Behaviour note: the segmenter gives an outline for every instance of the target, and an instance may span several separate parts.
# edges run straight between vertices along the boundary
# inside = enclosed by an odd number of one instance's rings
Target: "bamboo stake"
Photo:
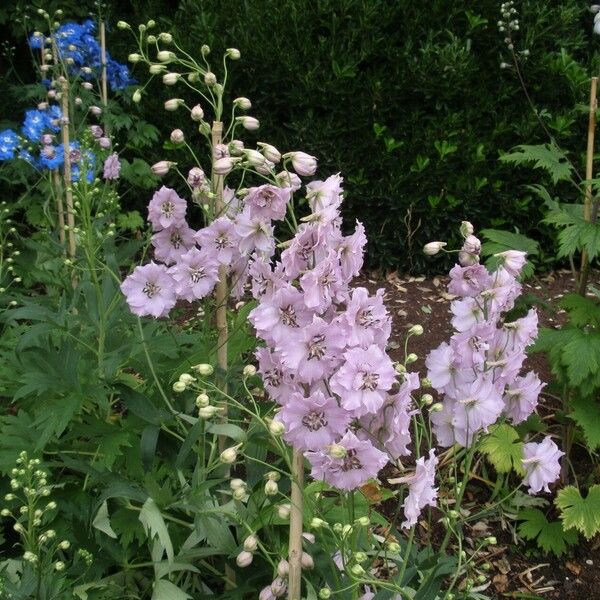
[[[290,515],[289,552],[288,560],[289,564],[288,587],[288,600],[301,600],[301,582],[302,576],[301,572],[303,515],[304,460],[303,455],[300,451],[294,449],[292,459],[291,509]]]
[[[68,253],[70,258],[75,257],[76,249],[74,226],[73,198],[72,189],[72,180],[70,154],[69,125],[69,89],[68,82],[65,77],[62,82],[61,91],[61,98],[62,118],[61,122],[62,138],[64,153],[64,178],[65,192],[67,211],[68,239]]]
[[[52,170],[52,177],[56,201],[57,214],[59,229],[59,240],[64,249],[65,243],[65,226],[64,209],[62,199],[59,175],[58,170]],[[45,67],[46,66],[45,53],[45,45],[43,42],[40,52],[40,60],[41,67]],[[45,75],[45,70],[41,68],[41,77],[44,79]]]
[[[586,181],[584,203],[584,219],[590,223],[592,214],[592,186],[589,182],[593,177],[593,166],[597,102],[597,89],[598,77],[592,77],[590,91],[588,129],[586,163]],[[578,285],[578,294],[585,296],[589,271],[589,258],[585,248],[582,252],[580,273]]]
[[[101,97],[103,106],[105,111],[108,103],[107,80],[106,46],[106,39],[105,24],[103,20],[101,20],[99,25],[101,56]],[[105,132],[108,137],[108,127],[105,122]]]
[[[215,288],[216,316],[216,324],[218,336],[217,345],[217,363],[220,372],[217,380],[219,389],[227,394],[227,383],[225,374],[228,364],[228,352],[227,341],[228,337],[227,314],[227,274],[225,265],[220,265],[219,270],[219,280]],[[215,195],[213,204],[214,212],[214,218],[218,218],[224,210],[223,193],[223,176],[216,175],[213,170],[212,179],[212,190]],[[215,121],[212,126],[212,145],[214,149],[222,140],[223,122]],[[222,436],[219,440],[219,447],[221,451],[225,448],[226,438]],[[227,421],[226,405],[222,415],[222,420]]]

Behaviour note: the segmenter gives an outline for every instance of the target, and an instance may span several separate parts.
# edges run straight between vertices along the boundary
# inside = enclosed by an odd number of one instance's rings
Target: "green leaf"
[[[206,432],[218,435],[228,437],[238,442],[243,442],[246,438],[246,434],[243,429],[236,425],[228,424],[208,423],[206,428]]]
[[[483,439],[481,446],[481,451],[486,455],[487,459],[499,473],[507,473],[513,470],[518,474],[523,475],[524,471],[521,461],[523,457],[523,445],[516,430],[508,424],[501,424],[489,428],[490,433]]]
[[[571,411],[568,416],[575,421],[582,430],[588,448],[593,451],[600,447],[600,405],[594,396],[588,397],[583,397],[579,396],[570,401]]]
[[[558,557],[565,553],[567,549],[567,545],[576,543],[577,539],[577,535],[575,531],[564,531],[561,521],[549,522],[543,512],[536,508],[529,508],[519,513],[518,520],[521,521],[518,528],[519,535],[527,540],[535,540],[540,548],[545,552],[551,552]]]
[[[541,168],[547,171],[555,184],[560,181],[569,180],[573,168],[564,151],[553,143],[540,145],[520,145],[516,147],[516,151],[500,157],[500,161],[516,165],[527,165],[533,163],[533,168]]]
[[[600,304],[595,300],[573,293],[564,296],[558,304],[569,313],[570,324],[580,328],[589,325],[596,328],[600,327]]]
[[[180,588],[169,581],[160,579],[162,580],[155,581],[151,600],[187,600],[193,598]]]
[[[568,486],[559,491],[555,500],[556,506],[560,509],[564,530],[575,528],[580,532],[589,540],[600,531],[600,485],[592,485],[589,490],[586,498],[582,497],[578,489],[573,486]]]
[[[139,516],[140,521],[144,527],[146,533],[150,539],[157,538],[166,552],[169,561],[172,561],[174,557],[173,547],[168,530],[162,515],[159,509],[152,498],[148,497],[143,506]]]
[[[104,533],[113,539],[117,539],[117,535],[112,528],[110,522],[108,511],[107,501],[105,500],[101,505],[92,523],[93,527]]]

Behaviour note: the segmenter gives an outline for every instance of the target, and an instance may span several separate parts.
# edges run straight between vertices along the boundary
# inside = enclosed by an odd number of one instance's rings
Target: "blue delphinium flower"
[[[38,142],[47,124],[47,120],[44,112],[35,109],[31,109],[26,111],[22,129],[23,134],[29,141]]]
[[[64,149],[61,143],[57,145],[47,145],[41,148],[39,163],[40,167],[52,170],[58,169],[62,167],[64,163]]]
[[[10,159],[14,158],[15,152],[19,145],[19,136],[12,130],[8,129],[0,132],[0,161],[10,160]]]

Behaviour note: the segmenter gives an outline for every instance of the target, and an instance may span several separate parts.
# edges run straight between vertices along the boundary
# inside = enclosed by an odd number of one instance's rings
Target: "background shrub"
[[[522,186],[536,180],[530,172],[499,163],[498,155],[519,143],[537,143],[546,141],[511,69],[500,69],[500,62],[511,62],[498,26],[499,1],[387,2],[383,0],[237,0],[123,1],[109,0],[106,15],[113,26],[121,18],[135,25],[154,17],[162,29],[187,42],[186,50],[197,54],[202,43],[209,43],[217,57],[225,47],[239,47],[243,60],[234,66],[237,93],[253,100],[253,113],[263,125],[258,139],[269,139],[285,150],[300,147],[320,157],[323,172],[342,171],[347,181],[346,219],[364,221],[369,237],[368,259],[370,266],[419,272],[433,267],[419,252],[425,241],[448,238],[447,223],[469,218],[478,228],[491,227],[521,231],[543,242],[542,262],[553,254],[553,233],[541,223],[542,203]],[[598,70],[597,41],[592,38],[592,16],[581,0],[548,3],[543,0],[525,0],[518,4],[520,28],[517,47],[531,51],[525,65],[525,78],[544,121],[577,165],[582,165],[587,122],[586,109],[589,77]],[[13,60],[6,63],[0,89],[4,126],[18,121],[26,104],[22,85],[15,83],[15,74],[24,82],[34,81],[19,13],[25,2],[2,3],[0,22],[16,49]],[[157,80],[134,113],[161,127],[160,139],[167,139],[172,123],[162,107],[166,94]],[[65,18],[82,19],[94,8],[91,0],[43,3],[65,9]],[[130,37],[114,29],[109,36],[110,53],[122,61],[131,50]],[[143,209],[148,194],[141,190],[125,197],[126,209]],[[157,144],[143,150],[149,164],[164,157],[165,151]],[[147,73],[133,72],[143,82]],[[176,96],[185,96],[185,90],[178,87]],[[29,29],[36,27],[35,17],[29,21]],[[437,260],[434,269],[446,267]]]

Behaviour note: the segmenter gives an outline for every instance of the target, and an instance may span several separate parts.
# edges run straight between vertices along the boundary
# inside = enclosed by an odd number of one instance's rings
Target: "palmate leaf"
[[[587,445],[590,450],[594,450],[600,446],[600,405],[594,396],[588,397],[577,397],[570,402],[571,410],[569,417],[575,421],[582,430]]]
[[[558,492],[555,502],[561,513],[561,519],[565,530],[574,528],[580,532],[589,540],[600,531],[600,485],[595,485],[590,487],[586,498],[582,497],[579,490],[573,486],[567,486]]]
[[[558,304],[567,311],[569,315],[569,320],[572,325],[579,328],[589,325],[597,328],[600,327],[600,304],[595,300],[573,293],[564,296]]]
[[[521,461],[523,457],[523,445],[516,430],[508,424],[501,424],[496,426],[490,427],[489,433],[483,440],[481,446],[481,451],[486,455],[487,459],[499,473],[507,473],[513,470],[521,476],[524,472]]]
[[[551,552],[559,557],[566,552],[568,544],[574,544],[577,540],[577,533],[572,530],[564,531],[561,521],[549,522],[544,514],[541,510],[534,508],[528,508],[519,513],[518,518],[521,522],[518,528],[518,532],[520,536],[527,540],[535,540],[540,548],[545,552]]]
[[[532,163],[534,168],[541,168],[547,171],[555,184],[560,181],[569,180],[573,168],[571,164],[568,160],[565,152],[553,143],[548,144],[536,145],[522,145],[516,146],[515,151],[504,155],[500,157],[501,161],[516,165],[528,165]]]

